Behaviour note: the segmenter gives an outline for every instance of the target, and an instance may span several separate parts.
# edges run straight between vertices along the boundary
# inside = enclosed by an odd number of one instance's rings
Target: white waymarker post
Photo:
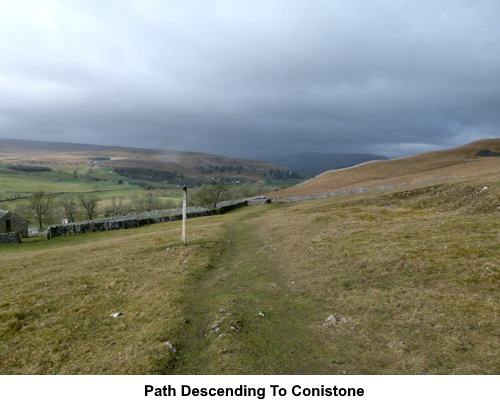
[[[183,202],[182,231],[182,241],[185,245],[186,243],[186,233],[187,213],[187,187],[188,186],[184,185],[183,190]]]

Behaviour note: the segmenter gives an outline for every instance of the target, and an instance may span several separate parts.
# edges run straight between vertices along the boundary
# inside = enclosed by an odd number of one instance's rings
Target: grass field
[[[388,192],[375,192],[290,204],[280,203],[246,208],[221,216],[189,220],[187,246],[180,243],[180,223],[155,225],[138,229],[72,236],[9,246],[0,244],[0,374],[491,374],[500,374],[500,262],[498,217],[500,178],[492,174]],[[178,350],[174,354],[167,342]],[[120,312],[116,319],[109,315]]]
[[[29,196],[34,192],[42,190],[46,193],[60,193],[75,194],[93,192],[132,190],[140,191],[140,186],[117,184],[119,180],[123,180],[124,178],[115,174],[110,174],[108,170],[92,170],[90,174],[95,177],[99,181],[93,181],[81,176],[84,174],[89,175],[89,170],[79,172],[80,177],[74,179],[72,170],[63,169],[59,169],[46,172],[33,172],[29,173],[17,172],[0,167],[0,200],[16,199],[16,197],[25,197]]]
[[[74,176],[74,169],[56,168],[50,171],[38,172],[25,172],[9,170],[5,167],[0,167],[0,209],[12,211],[22,216],[25,212],[22,207],[27,205],[28,199],[34,192],[42,191],[53,196],[51,215],[44,219],[44,224],[59,223],[64,215],[57,201],[58,198],[69,197],[78,202],[78,198],[92,196],[98,199],[97,217],[102,217],[109,211],[111,206],[118,203],[124,210],[123,214],[132,211],[141,210],[138,201],[145,200],[153,193],[155,202],[157,208],[170,208],[180,206],[182,199],[182,190],[171,184],[159,183],[151,183],[155,190],[148,190],[136,184],[138,182],[113,173],[110,169],[94,168],[78,168]],[[78,219],[84,219],[84,212],[79,212]],[[32,218],[27,217],[33,224],[37,222]]]

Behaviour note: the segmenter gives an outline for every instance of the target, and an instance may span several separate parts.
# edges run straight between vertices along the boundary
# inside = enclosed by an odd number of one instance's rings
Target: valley
[[[327,173],[295,187],[277,192],[280,202],[239,209],[223,215],[188,220],[188,244],[181,244],[180,223],[165,223],[139,228],[30,241],[16,245],[0,245],[0,368],[3,374],[381,374],[500,374],[500,332],[500,254],[499,250],[500,174],[496,156],[475,156],[481,150],[500,151],[498,140],[487,140],[466,147]],[[348,193],[321,199],[287,202],[287,196],[363,187],[372,188],[364,193]],[[379,186],[395,184],[397,189],[375,189]]]
[[[58,224],[65,216],[56,200],[68,198],[77,201],[83,198],[91,198],[98,201],[97,217],[106,217],[134,212],[176,208],[180,207],[182,196],[181,188],[185,183],[191,190],[203,185],[224,184],[228,192],[235,189],[227,198],[261,194],[268,190],[290,186],[303,180],[305,176],[284,167],[262,162],[245,160],[192,152],[180,152],[79,144],[27,141],[0,139],[0,209],[17,212],[32,221],[26,209],[26,202],[34,193],[42,191],[53,198],[54,207],[44,218],[44,225]],[[85,219],[84,213],[80,211],[77,220]]]

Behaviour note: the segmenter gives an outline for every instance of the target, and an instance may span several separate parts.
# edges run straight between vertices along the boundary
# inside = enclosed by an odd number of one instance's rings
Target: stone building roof
[[[9,211],[5,211],[0,209],[0,218],[1,218],[7,214],[10,213],[10,214],[23,220],[26,221],[26,220],[18,215],[14,214],[14,213]]]

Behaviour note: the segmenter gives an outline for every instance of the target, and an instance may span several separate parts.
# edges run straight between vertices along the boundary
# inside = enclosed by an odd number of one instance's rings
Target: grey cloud
[[[495,1],[317,1],[189,1],[43,2],[17,1],[4,7],[0,20],[0,52],[5,62],[0,65],[0,137],[74,141],[190,150],[249,157],[302,151],[373,152],[395,156],[436,148],[455,146],[481,137],[499,137],[500,76],[499,31],[500,4]]]

